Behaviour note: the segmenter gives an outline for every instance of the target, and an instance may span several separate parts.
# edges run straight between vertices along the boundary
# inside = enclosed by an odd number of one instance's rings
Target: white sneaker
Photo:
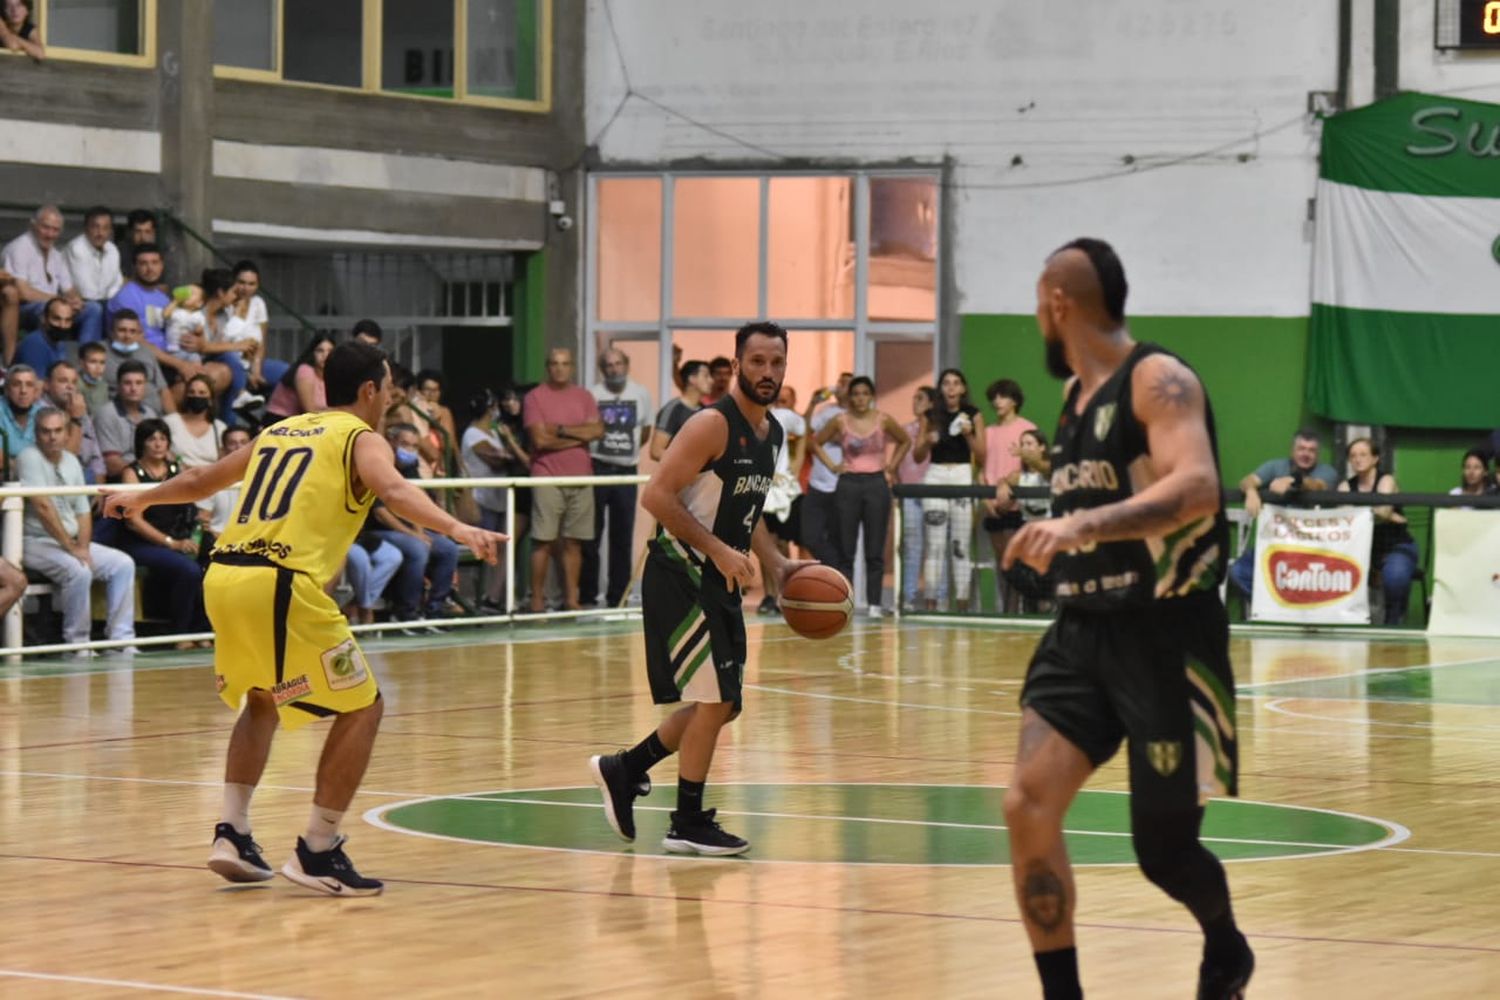
[[[97,655],[96,651],[92,649],[81,649],[67,655],[69,659],[80,660],[94,659]]]
[[[247,389],[241,391],[232,404],[232,409],[238,409],[249,406],[259,405],[265,402],[264,397],[252,393]]]
[[[867,617],[876,620],[881,619],[885,617],[885,613],[884,609],[877,605],[872,605],[867,610]]]

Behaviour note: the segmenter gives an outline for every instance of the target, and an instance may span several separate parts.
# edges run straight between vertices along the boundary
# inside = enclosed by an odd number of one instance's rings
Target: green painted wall
[[[544,375],[545,354],[546,278],[546,251],[537,251],[525,255],[519,263],[513,291],[512,317],[514,336],[512,341],[514,381],[519,384],[540,381]]]

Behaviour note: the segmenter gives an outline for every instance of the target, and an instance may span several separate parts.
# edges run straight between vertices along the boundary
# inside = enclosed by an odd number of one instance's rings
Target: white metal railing
[[[609,608],[518,614],[516,608],[516,546],[513,541],[501,547],[506,581],[505,613],[448,619],[419,619],[350,626],[354,633],[376,633],[420,626],[450,627],[593,618],[635,613],[625,609]],[[141,492],[152,488],[152,484],[120,484],[38,487],[9,483],[0,486],[0,555],[19,569],[23,567],[24,541],[23,521],[25,498],[41,496],[94,496],[118,492]],[[511,477],[420,479],[410,481],[427,490],[489,488],[506,490],[505,534],[514,539],[516,490],[545,486],[572,487],[644,484],[650,478],[642,475],[612,476],[591,475],[566,477]],[[22,601],[18,601],[4,617],[0,656],[32,655],[153,646],[214,639],[213,633],[174,634],[143,638],[22,646],[23,624]],[[545,581],[534,581],[532,586],[545,586]]]

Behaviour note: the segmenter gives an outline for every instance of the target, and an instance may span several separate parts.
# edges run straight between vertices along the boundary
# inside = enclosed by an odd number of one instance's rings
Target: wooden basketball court
[[[157,992],[210,996],[337,997],[366,996],[1039,996],[1012,896],[999,803],[1016,744],[1018,683],[1039,632],[944,624],[859,623],[839,639],[815,644],[751,619],[747,711],[722,743],[708,795],[729,828],[753,841],[746,859],[666,858],[658,846],[674,796],[675,765],[660,765],[633,848],[610,835],[588,779],[586,757],[639,739],[659,716],[646,695],[638,623],[570,623],[367,644],[390,704],[373,765],[344,829],[359,868],[388,882],[384,896],[350,901],[315,896],[280,878],[261,887],[229,887],[205,869],[230,723],[202,654],[0,665],[0,996],[106,998]],[[1500,754],[1500,657],[1489,643],[1260,634],[1235,636],[1244,801],[1211,806],[1205,833],[1228,866],[1240,921],[1260,956],[1251,996],[1269,998],[1500,996],[1499,786],[1489,774]],[[1110,763],[1068,820],[1078,870],[1080,962],[1090,997],[1191,996],[1200,946],[1196,925],[1131,867],[1120,763]],[[253,808],[255,835],[278,868],[305,823],[322,726],[280,738]]]

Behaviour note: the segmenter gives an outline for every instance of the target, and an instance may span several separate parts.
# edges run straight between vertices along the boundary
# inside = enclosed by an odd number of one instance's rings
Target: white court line
[[[4,977],[69,983],[179,994],[227,998],[241,998],[245,1000],[293,1000],[293,998],[278,995],[178,986],[167,984],[73,975],[40,973],[9,969],[0,969],[0,977]]]
[[[1439,723],[1407,723],[1348,717],[1329,716],[1295,711],[1284,707],[1284,703],[1306,700],[1320,700],[1295,697],[1283,697],[1263,703],[1262,707],[1271,712],[1288,717],[1331,722],[1347,725],[1370,727],[1380,726],[1407,729],[1416,729],[1435,732],[1439,727]],[[1500,726],[1480,726],[1443,723],[1441,729],[1443,734],[1452,731],[1479,732],[1500,732]]]
[[[1421,670],[1435,670],[1451,667],[1486,663],[1500,664],[1500,656],[1488,656],[1479,658],[1434,664],[1417,664],[1400,667],[1378,668],[1322,676],[1255,682],[1236,686],[1237,692],[1266,687],[1272,687],[1293,684],[1308,684],[1332,680],[1364,677]]]
[[[1023,713],[999,710],[935,705],[811,692],[805,692],[754,684],[742,684],[743,688],[772,693],[826,700],[860,703],[968,714],[979,714],[1019,718]]]

